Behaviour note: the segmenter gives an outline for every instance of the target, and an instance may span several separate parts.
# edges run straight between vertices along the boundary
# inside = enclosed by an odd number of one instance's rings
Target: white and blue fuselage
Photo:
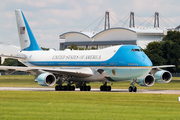
[[[23,63],[30,67],[35,66],[45,67],[49,67],[56,68],[54,67],[63,68],[67,68],[67,67],[72,69],[76,68],[89,67],[87,68],[103,69],[111,79],[115,81],[130,80],[137,79],[141,78],[149,73],[152,67],[152,63],[148,57],[146,55],[138,46],[134,45],[118,45],[120,46],[115,46],[107,48],[100,50],[79,50],[51,51],[24,51],[20,52],[25,55],[26,55],[27,58]]]

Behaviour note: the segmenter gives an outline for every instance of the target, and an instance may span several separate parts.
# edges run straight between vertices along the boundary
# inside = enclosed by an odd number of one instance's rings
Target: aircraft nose
[[[143,55],[143,62],[144,66],[152,66],[152,63],[150,59],[145,55]]]

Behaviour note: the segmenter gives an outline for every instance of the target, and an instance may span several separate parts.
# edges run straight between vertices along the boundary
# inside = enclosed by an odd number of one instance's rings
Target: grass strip
[[[19,120],[23,119],[30,120],[47,120],[51,119],[56,120],[100,120],[121,120],[132,119],[145,120],[143,119],[150,120],[155,119],[162,120],[160,119],[170,120],[168,119],[176,120],[180,119],[180,113],[179,115],[180,107],[180,103],[178,100],[179,95],[150,94],[130,93],[126,93],[96,92],[68,92],[30,91],[0,91],[0,119],[3,120],[15,120],[15,119]]]

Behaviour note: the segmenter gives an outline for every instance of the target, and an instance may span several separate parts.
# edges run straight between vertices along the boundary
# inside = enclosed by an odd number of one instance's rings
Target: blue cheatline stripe
[[[110,66],[114,67],[112,66],[135,66],[133,67],[140,66],[149,66],[147,65],[139,65],[138,63],[130,64],[125,65],[120,63],[116,63],[102,62],[96,61],[98,62],[90,62],[92,61],[86,62],[78,62],[80,61],[74,62],[65,62],[51,61],[38,61],[40,62],[36,61],[38,62],[28,62],[30,63],[37,66],[85,66],[83,67],[88,66],[98,66],[96,67],[101,66],[106,66],[106,67]]]
[[[121,46],[115,54],[109,59],[105,61],[29,61],[29,63],[30,63],[37,66],[85,66],[83,67],[88,66],[152,66],[152,62],[150,60],[145,54],[144,52],[140,51],[132,51],[130,50],[136,48],[141,49],[137,46],[133,45],[128,45],[124,46]]]
[[[35,38],[26,20],[22,11],[21,12],[23,17],[26,27],[30,41],[30,46],[22,50],[27,51],[40,50],[41,50],[37,43]]]

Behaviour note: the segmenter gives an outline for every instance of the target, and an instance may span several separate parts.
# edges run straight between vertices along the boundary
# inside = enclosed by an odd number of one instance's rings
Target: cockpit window
[[[131,51],[143,52],[142,51],[142,49],[131,49]]]

